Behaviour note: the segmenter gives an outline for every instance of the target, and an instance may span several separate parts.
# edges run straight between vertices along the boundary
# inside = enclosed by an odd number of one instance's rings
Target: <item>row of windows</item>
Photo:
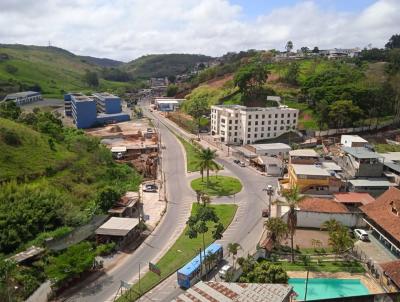
[[[248,121],[248,126],[251,126],[252,124],[252,122],[250,121]],[[277,126],[278,122],[276,119],[274,122],[275,126],[276,124]],[[264,125],[265,123],[265,121],[261,121],[261,125]],[[284,124],[284,120],[281,120],[280,124]],[[271,120],[269,120],[268,123],[268,125],[271,125]],[[287,120],[287,124],[290,124],[290,120]],[[258,125],[258,121],[255,121],[255,125]],[[296,122],[296,120],[293,120],[294,125]]]
[[[291,113],[287,113],[287,116],[288,118],[291,117]],[[283,112],[281,115],[281,118],[284,118],[285,116],[285,115]],[[257,113],[255,116],[255,119],[258,119],[259,117],[259,116]],[[264,119],[266,115],[264,114],[262,114],[261,117],[262,118]],[[275,118],[278,118],[279,114],[276,113],[275,116]],[[272,118],[272,114],[270,114],[269,113],[268,118]],[[297,114],[295,113],[293,113],[293,117],[296,117]],[[248,118],[251,119],[252,119],[252,115],[249,115]]]
[[[290,130],[290,128],[295,129],[295,126],[289,127],[291,126],[286,126],[286,130]],[[285,130],[285,126],[280,126],[280,130]],[[271,128],[273,127],[266,127],[267,131],[271,131]],[[251,131],[252,133],[251,128],[248,128],[247,131],[248,132],[250,133]],[[234,130],[238,130],[238,126],[234,126]],[[265,131],[265,128],[263,127],[260,128],[261,131]],[[276,131],[277,130],[277,126],[274,126],[273,129],[274,130]],[[255,127],[257,128],[254,128],[254,131],[257,132],[259,128]],[[230,126],[229,125],[228,130],[232,130],[232,126]]]

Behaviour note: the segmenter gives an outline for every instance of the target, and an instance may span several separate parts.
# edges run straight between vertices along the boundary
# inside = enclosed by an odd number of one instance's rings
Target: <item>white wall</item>
[[[362,220],[361,215],[352,213],[327,213],[315,212],[297,211],[297,221],[298,219],[297,227],[314,228],[321,228],[321,226],[324,222],[329,220],[334,219],[338,221],[344,225],[348,227],[363,227],[367,224]],[[286,218],[287,213],[283,217],[284,221]]]

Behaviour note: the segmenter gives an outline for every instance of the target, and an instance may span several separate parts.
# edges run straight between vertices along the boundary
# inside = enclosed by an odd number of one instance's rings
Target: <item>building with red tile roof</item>
[[[364,219],[373,231],[373,235],[375,236],[387,246],[388,246],[393,253],[400,256],[400,190],[394,187],[390,188],[377,198],[375,202],[360,207],[361,211],[365,213],[366,217]]]
[[[349,212],[345,205],[338,203],[331,199],[325,198],[316,198],[308,197],[301,201],[299,205],[300,210],[310,212],[331,213],[347,213]]]
[[[339,193],[335,193],[333,194],[334,198],[335,201],[346,205],[350,205],[359,206],[368,204],[374,202],[375,200],[370,194],[363,192],[341,192]]]
[[[385,263],[381,263],[380,265],[384,272],[385,276],[387,276],[396,287],[400,290],[400,260],[395,260],[397,261],[393,261]]]

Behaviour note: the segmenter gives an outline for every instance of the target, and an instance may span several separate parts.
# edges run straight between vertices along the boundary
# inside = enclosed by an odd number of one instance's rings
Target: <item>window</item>
[[[271,121],[269,119],[268,124],[269,125],[271,125]]]
[[[247,138],[250,138],[250,134],[249,135],[248,133]]]
[[[229,124],[232,124],[232,120],[229,120]]]
[[[278,118],[278,114],[275,114],[275,118]]]
[[[274,123],[276,126],[278,121],[276,120],[275,120]]]
[[[256,133],[258,130],[257,126],[255,129]]]
[[[247,144],[250,144],[250,140],[247,140]]]
[[[290,120],[287,120],[287,124],[290,124]]]
[[[271,129],[271,127],[268,127],[268,131],[272,130]]]
[[[249,119],[252,119],[252,115],[249,115]]]
[[[268,118],[271,118],[271,114],[270,115],[269,113]]]
[[[297,115],[295,112],[293,116],[296,117]]]
[[[267,133],[267,137],[270,137],[270,133]]]
[[[235,126],[234,129],[237,130],[238,128],[238,126]]]
[[[235,120],[235,124],[238,124],[238,120]]]
[[[258,114],[257,115],[256,113],[255,118],[258,119]]]
[[[284,114],[281,114],[281,118],[284,118]]]
[[[248,121],[248,126],[251,126],[251,121]]]
[[[238,117],[238,114],[236,112],[235,117]]]
[[[263,120],[265,117],[264,113],[262,116]]]
[[[257,134],[254,134],[254,137],[257,138]]]
[[[258,125],[258,121],[255,121],[255,125]]]
[[[261,138],[265,137],[264,136],[264,133],[261,133]]]
[[[235,137],[233,140],[236,144],[237,140]]]
[[[265,123],[265,121],[262,121],[262,125],[266,124]]]
[[[263,128],[262,126],[261,131],[264,131],[264,127]]]
[[[237,132],[234,132],[234,135],[237,136]]]
[[[275,132],[277,129],[277,127],[275,125],[274,128]]]
[[[225,123],[225,119],[223,117],[221,120],[221,123]]]
[[[281,125],[280,130],[284,130],[284,126],[282,126]]]
[[[233,127],[229,126],[229,130],[232,130],[232,128]]]
[[[251,132],[251,128],[248,128],[248,132]]]

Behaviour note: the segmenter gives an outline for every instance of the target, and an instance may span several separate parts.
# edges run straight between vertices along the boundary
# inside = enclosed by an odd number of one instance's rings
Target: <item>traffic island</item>
[[[195,179],[191,182],[191,186],[193,190],[202,192],[207,194],[211,196],[229,196],[237,193],[242,190],[242,185],[240,181],[236,178],[227,176],[210,176],[207,181],[207,177],[199,178]]]

